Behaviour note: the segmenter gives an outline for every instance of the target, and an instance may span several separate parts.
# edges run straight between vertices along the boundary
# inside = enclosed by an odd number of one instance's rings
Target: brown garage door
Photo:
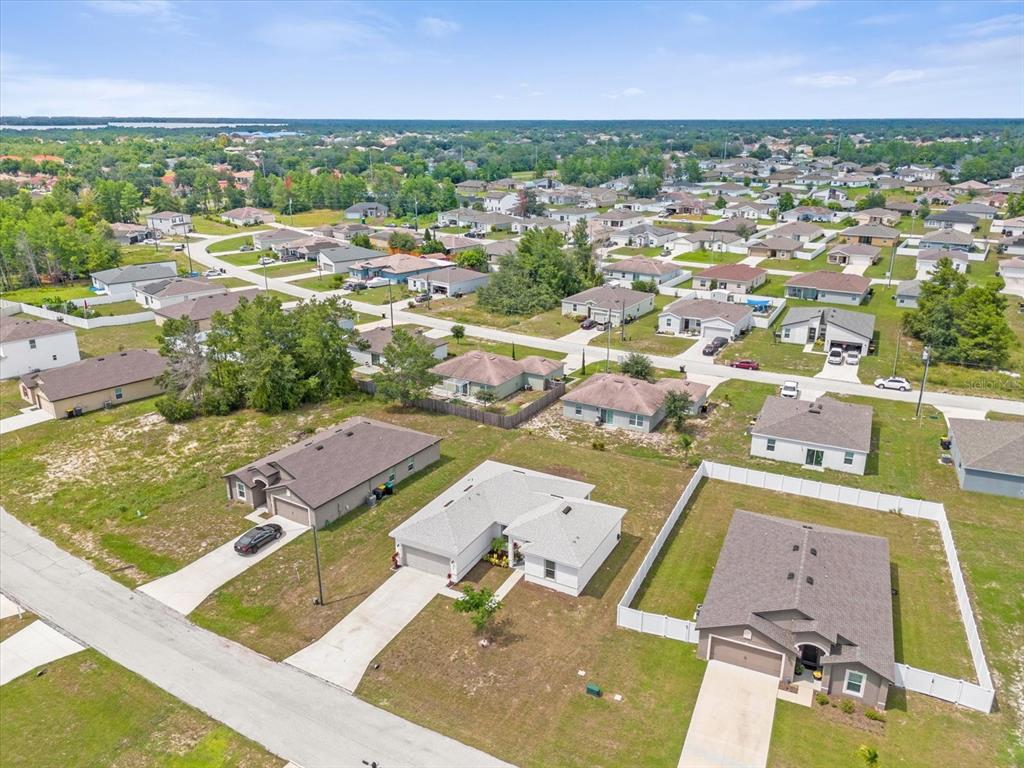
[[[403,550],[405,565],[425,572],[442,576],[446,576],[450,570],[450,561],[447,557],[406,545]]]
[[[777,677],[781,674],[782,655],[776,652],[719,638],[712,637],[709,659],[722,661]]]
[[[273,497],[272,502],[273,508],[270,510],[275,514],[280,515],[294,522],[304,525],[308,525],[310,520],[309,512],[306,507],[285,500],[278,497]]]

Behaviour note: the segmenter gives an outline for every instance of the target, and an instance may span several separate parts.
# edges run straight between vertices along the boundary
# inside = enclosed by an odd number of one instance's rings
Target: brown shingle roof
[[[31,388],[36,386],[48,400],[52,402],[155,378],[166,369],[166,360],[153,350],[131,349],[100,357],[90,358],[71,364],[24,376],[21,381]]]
[[[28,320],[3,317],[0,321],[0,343],[9,342],[42,337],[64,333],[74,333],[74,329],[60,322],[49,320]]]
[[[601,268],[606,272],[613,271],[630,272],[638,274],[653,275],[659,276],[681,271],[682,267],[677,264],[654,259],[642,258],[631,258],[609,263]]]
[[[734,325],[753,313],[751,307],[745,304],[717,301],[706,299],[679,299],[666,307],[662,312],[680,317],[699,319],[703,321],[714,318],[723,318]]]
[[[562,363],[544,358],[532,356],[519,361],[504,356],[478,350],[474,350],[462,355],[442,362],[430,369],[433,373],[446,378],[454,378],[492,386],[498,386],[527,372],[543,375],[548,375],[562,366]]]
[[[398,325],[393,329],[389,327],[380,327],[368,330],[360,334],[360,338],[369,343],[368,350],[375,354],[382,354],[384,349],[392,340],[394,331],[400,329],[421,340],[434,348],[441,346],[447,343],[444,339],[437,339],[423,335],[426,329],[411,325]]]
[[[230,314],[238,305],[242,298],[251,301],[260,293],[259,289],[254,288],[238,291],[204,296],[191,299],[166,307],[154,310],[154,314],[171,319],[187,317],[197,322],[209,319],[216,313]]]
[[[201,293],[226,292],[227,290],[224,286],[202,278],[170,278],[172,279],[161,280],[136,287],[137,290],[154,297],[167,297]]]
[[[623,307],[628,308],[650,299],[651,294],[611,284],[606,284],[587,289],[564,299],[561,301],[577,304],[589,304],[604,309],[619,309]]]
[[[765,269],[742,264],[723,264],[713,266],[697,273],[695,277],[738,282],[751,282],[757,278],[767,274]]]
[[[829,291],[858,294],[863,294],[871,286],[871,279],[859,275],[825,271],[821,270],[798,275],[788,279],[785,286],[806,287]]]
[[[562,397],[563,401],[574,402],[648,416],[655,414],[661,407],[669,391],[687,391],[695,401],[704,396],[708,392],[708,387],[693,381],[676,379],[662,379],[655,383],[631,378],[623,374],[602,373],[594,375]]]

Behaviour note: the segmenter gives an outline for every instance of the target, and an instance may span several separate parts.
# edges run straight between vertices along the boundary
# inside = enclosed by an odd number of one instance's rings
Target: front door
[[[599,412],[599,416],[601,423],[609,423],[611,419],[611,415],[609,409],[601,408]]]
[[[805,464],[808,466],[821,467],[823,462],[823,451],[815,449],[807,449],[806,453]]]
[[[817,334],[817,328],[812,327],[808,329],[807,339],[808,343],[812,343],[815,341]]]

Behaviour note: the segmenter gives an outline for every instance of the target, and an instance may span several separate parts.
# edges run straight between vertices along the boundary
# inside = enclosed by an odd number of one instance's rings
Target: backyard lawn
[[[58,285],[43,285],[18,289],[11,291],[0,293],[0,298],[13,302],[23,303],[40,306],[45,302],[54,301],[66,301],[74,299],[91,298],[96,295],[90,290],[91,282],[87,280],[81,280]]]
[[[222,766],[226,768],[269,768],[282,766],[284,761],[268,753],[264,749],[94,651],[87,650],[46,665],[46,675],[27,674],[3,686],[3,716],[0,720],[0,743],[4,743],[2,765],[24,768],[49,768],[53,766],[131,766],[139,768],[199,768],[203,766]]]
[[[687,506],[634,601],[635,609],[691,620],[697,605],[703,601],[730,522],[736,509],[881,536],[889,541],[893,583],[899,594],[893,598],[895,661],[971,681],[975,678],[962,623],[949,620],[955,613],[955,599],[937,527],[933,522],[865,510],[718,481],[706,481]]]
[[[125,300],[127,301],[116,302],[108,304],[98,304],[94,305],[90,303],[89,309],[94,312],[99,316],[118,316],[139,313],[147,310],[138,303],[132,300]]]
[[[160,329],[152,321],[119,326],[115,326],[86,330],[76,330],[79,348],[82,357],[93,357],[133,348],[159,348]]]
[[[763,259],[757,264],[758,268],[801,272],[822,271],[839,272],[843,271],[843,265],[829,263],[823,253],[812,259],[801,259],[797,258],[787,259]]]
[[[23,407],[30,405],[21,398],[20,391],[19,378],[0,380],[0,419],[6,418],[12,416],[17,415]]]
[[[623,246],[610,251],[610,254],[631,257],[656,257],[660,255],[663,249],[659,247],[629,247]]]
[[[871,278],[886,278],[892,266],[892,280],[898,281],[915,279],[916,273],[916,257],[907,255],[897,255],[893,261],[890,248],[883,248],[878,261],[865,270],[864,275]]]
[[[253,239],[251,235],[243,235],[212,243],[207,246],[207,252],[212,253],[221,253],[238,250],[243,246],[253,246]]]
[[[269,229],[268,226],[264,224],[242,227],[231,225],[218,219],[202,216],[194,216],[192,220],[193,228],[198,234],[215,235],[225,235],[237,232],[249,232]]]
[[[720,264],[730,264],[737,263],[747,257],[746,254],[734,253],[723,253],[698,250],[674,256],[673,260],[678,262],[704,264],[710,266]]]
[[[509,343],[492,341],[466,336],[461,341],[457,341],[451,335],[445,339],[448,343],[449,355],[461,355],[473,350],[479,350],[509,357],[513,357],[513,345]],[[514,348],[516,359],[520,360],[531,355],[544,357],[554,360],[562,360],[566,357],[565,353],[552,351],[516,344]]]
[[[347,295],[348,299],[357,302],[385,306],[391,303],[412,298],[413,294],[405,286],[397,285],[391,285],[365,289]]]

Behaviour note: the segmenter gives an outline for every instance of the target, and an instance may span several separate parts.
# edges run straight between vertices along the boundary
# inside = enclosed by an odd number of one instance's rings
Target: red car
[[[750,370],[759,370],[759,363],[750,359],[738,359],[731,362],[729,366],[736,368]]]

